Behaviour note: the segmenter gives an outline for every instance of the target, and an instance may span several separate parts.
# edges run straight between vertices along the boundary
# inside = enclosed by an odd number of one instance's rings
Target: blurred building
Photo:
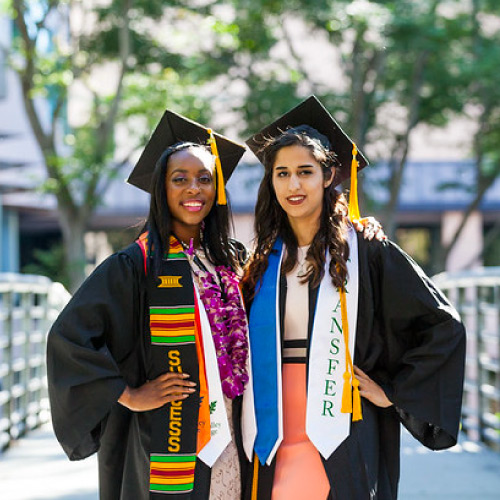
[[[7,67],[6,60],[12,37],[12,21],[0,16],[0,248],[1,252],[0,271],[19,271],[32,261],[35,249],[47,249],[61,240],[55,198],[38,190],[45,177],[42,158],[25,113],[19,81],[15,72]],[[399,227],[397,235],[398,242],[430,273],[438,269],[432,269],[433,256],[442,244],[448,241],[472,198],[471,192],[458,185],[474,185],[474,166],[471,161],[462,159],[467,153],[441,139],[439,149],[424,141],[412,152],[405,173],[396,218]],[[86,240],[89,270],[117,247],[128,243],[139,230],[148,210],[148,195],[123,182],[132,166],[124,167],[121,178],[115,180],[90,223]],[[498,241],[484,252],[484,237],[500,219],[500,178],[488,192],[482,203],[469,218],[460,238],[446,262],[446,270],[459,270],[485,264],[500,265]],[[228,185],[233,212],[236,236],[250,246],[253,235],[253,209],[262,172],[261,166],[250,164],[255,159],[249,154],[244,157],[245,162],[234,174]],[[376,208],[387,200],[386,178],[388,171],[384,164],[365,169],[362,175],[364,186],[374,203],[373,215],[377,213]],[[39,100],[38,111],[48,119],[51,102]],[[464,140],[455,138],[455,142],[463,144]],[[450,150],[455,154],[447,159]]]
[[[431,267],[433,253],[450,238],[472,198],[472,194],[457,187],[449,187],[459,175],[472,180],[474,169],[471,161],[435,162],[409,162],[407,167],[397,213],[398,241],[429,273],[434,271]],[[108,255],[113,250],[107,234],[124,232],[127,239],[118,239],[120,244],[125,244],[137,234],[148,210],[148,195],[123,181],[131,167],[124,170],[122,179],[117,179],[107,193],[102,206],[98,209],[91,222],[87,242],[89,263],[91,267]],[[46,247],[48,241],[56,241],[60,238],[54,200],[51,196],[25,191],[3,193],[2,199],[4,213],[15,219],[15,224],[11,224],[11,237],[15,238],[18,229],[23,248]],[[500,218],[500,178],[489,191],[479,208],[470,217],[446,264],[447,270],[461,270],[486,264],[498,265],[493,256],[483,255],[483,236]],[[228,184],[229,197],[234,217],[235,235],[250,247],[253,236],[253,211],[262,171],[261,165],[244,163],[237,170]],[[381,204],[386,201],[386,191],[383,186],[384,165],[367,170],[362,177],[365,187],[373,199]],[[21,267],[30,259],[30,252],[21,252]]]

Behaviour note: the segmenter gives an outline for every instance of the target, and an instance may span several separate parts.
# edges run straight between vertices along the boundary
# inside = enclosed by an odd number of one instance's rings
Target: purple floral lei
[[[248,330],[246,314],[243,307],[238,285],[238,277],[231,269],[225,266],[219,266],[214,269],[222,282],[220,287],[213,274],[207,271],[199,270],[193,270],[198,282],[200,295],[209,320],[217,356],[219,370],[223,391],[226,396],[232,399],[242,394],[248,379],[246,364],[248,356],[248,345],[247,334]]]

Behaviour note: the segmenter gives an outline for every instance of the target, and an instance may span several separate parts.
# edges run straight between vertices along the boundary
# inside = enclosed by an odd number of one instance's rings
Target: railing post
[[[0,344],[2,351],[2,360],[0,370],[1,377],[0,380],[1,384],[0,401],[0,441],[1,449],[5,449],[10,444],[10,428],[12,408],[11,392],[12,380],[12,329],[12,316],[13,312],[12,303],[12,292],[8,290],[4,290],[1,295],[2,299],[2,336]]]
[[[46,336],[52,322],[69,298],[68,294],[60,284],[58,288],[47,278],[36,276],[5,274],[0,274],[0,453],[8,446],[11,440],[16,439],[28,431],[47,421],[49,415],[47,398],[45,352]]]
[[[500,267],[487,267],[456,273],[443,273],[433,278],[435,282],[450,298],[455,297],[454,303],[462,317],[466,327],[467,337],[467,354],[462,417],[463,429],[469,439],[480,441],[500,452]]]

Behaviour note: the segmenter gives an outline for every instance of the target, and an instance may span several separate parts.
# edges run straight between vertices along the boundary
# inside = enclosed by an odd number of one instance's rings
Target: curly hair
[[[277,137],[264,140],[261,150],[265,169],[264,177],[260,184],[256,206],[254,229],[256,236],[255,252],[246,267],[242,287],[245,299],[250,302],[255,294],[255,290],[267,267],[269,255],[277,238],[281,238],[286,246],[287,252],[282,265],[282,272],[286,274],[295,267],[297,260],[298,241],[290,225],[287,215],[277,200],[272,181],[274,163],[278,152],[282,148],[290,146],[301,146],[308,149],[314,158],[321,166],[325,180],[329,180],[334,174],[333,170],[339,163],[326,137],[310,126],[303,125],[286,130]],[[319,229],[313,239],[306,256],[306,260],[310,264],[308,273],[302,278],[303,283],[310,281],[313,287],[317,287],[323,278],[327,248],[331,257],[329,272],[334,286],[340,288],[344,285],[347,275],[346,262],[349,256],[349,249],[346,238],[347,206],[344,196],[335,190],[335,182],[331,182],[324,190],[323,202]]]
[[[159,275],[162,260],[164,255],[168,255],[169,247],[169,239],[172,232],[172,216],[168,207],[166,187],[166,177],[169,158],[179,151],[191,148],[201,148],[211,154],[207,146],[190,142],[180,142],[167,148],[157,162],[151,179],[151,196],[149,214],[144,228],[149,232],[149,239],[147,264],[152,270],[155,276]],[[214,202],[214,205],[202,223],[201,245],[208,259],[212,264],[229,266],[233,269],[237,264],[237,259],[229,237],[230,229],[230,205],[218,205]]]

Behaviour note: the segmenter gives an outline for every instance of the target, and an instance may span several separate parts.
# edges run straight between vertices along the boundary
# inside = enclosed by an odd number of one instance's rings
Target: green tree
[[[175,46],[177,36],[182,30],[176,26],[193,13],[173,4],[167,8],[162,1],[112,0],[104,6],[97,2],[72,2],[65,0],[12,0],[9,7],[17,30],[11,61],[20,78],[25,107],[31,126],[44,158],[48,179],[44,187],[56,197],[71,290],[75,289],[84,278],[85,249],[84,235],[91,217],[100,203],[106,190],[121,168],[126,165],[135,148],[142,143],[163,110],[170,106],[198,120],[206,120],[209,108],[198,90],[216,69],[217,59],[206,61],[203,56],[183,49],[182,45]],[[72,126],[68,123],[68,107],[83,97],[87,104],[77,123]],[[128,128],[132,140],[128,148],[116,144],[117,127]],[[48,123],[36,104],[42,97],[49,103],[50,113]]]
[[[397,204],[412,138],[420,125],[441,127],[473,108],[470,118],[478,123],[478,133],[474,146],[478,174],[476,185],[467,187],[475,192],[475,204],[470,204],[472,212],[499,174],[494,167],[498,112],[495,107],[499,87],[495,71],[498,66],[498,34],[494,27],[499,14],[497,4],[492,0],[474,0],[472,7],[457,0],[346,1],[292,0],[288,2],[232,0],[232,15],[227,17],[225,28],[235,39],[235,65],[229,72],[233,79],[240,79],[245,95],[236,108],[243,118],[242,134],[250,134],[312,92],[322,99],[362,150],[368,150],[373,164],[385,159],[390,169],[386,184],[389,202],[383,207],[374,206],[361,192],[363,208],[371,212],[378,209],[386,230],[392,238],[395,233]],[[321,64],[312,65],[310,61],[314,51],[321,51]],[[451,249],[462,229],[462,224],[447,251]],[[229,2],[221,1],[211,5],[212,9]],[[484,31],[484,24],[489,24],[489,32]],[[478,117],[477,109],[484,109]]]
[[[443,246],[439,255],[439,262],[443,265],[471,215],[477,210],[487,192],[500,176],[500,79],[498,75],[498,68],[500,64],[500,31],[498,24],[500,17],[500,6],[497,2],[489,0],[473,0],[464,24],[468,31],[464,43],[465,48],[462,59],[462,70],[467,92],[467,106],[464,110],[477,125],[471,147],[475,171],[475,177],[472,185],[457,184],[471,196],[471,201],[463,213],[461,221],[449,242]],[[500,221],[497,221],[485,237],[482,254],[486,253],[497,244],[500,233]]]

